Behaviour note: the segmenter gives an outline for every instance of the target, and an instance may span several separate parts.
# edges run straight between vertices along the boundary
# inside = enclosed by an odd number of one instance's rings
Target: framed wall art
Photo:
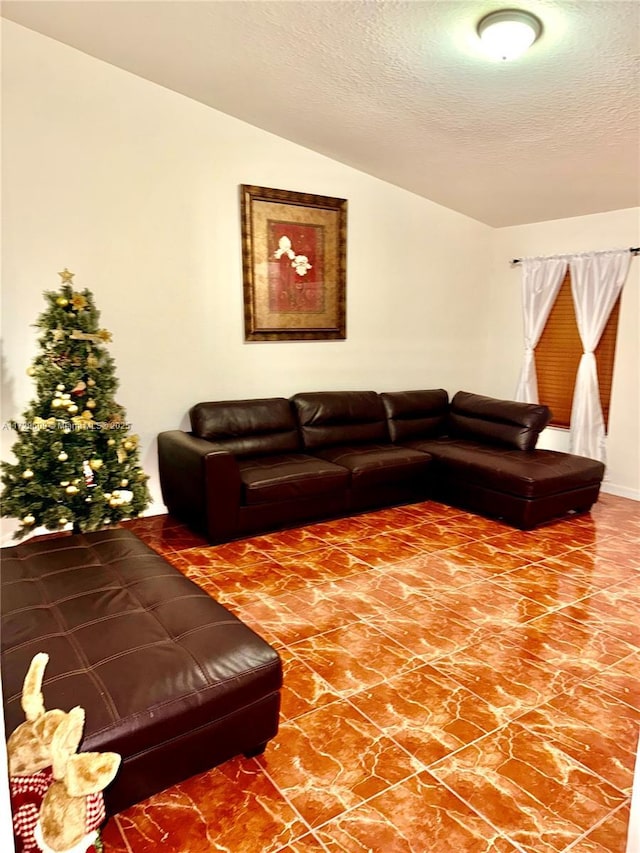
[[[346,257],[347,201],[343,199],[249,185],[241,185],[241,201],[245,327],[245,341],[262,341],[342,340],[346,338]]]

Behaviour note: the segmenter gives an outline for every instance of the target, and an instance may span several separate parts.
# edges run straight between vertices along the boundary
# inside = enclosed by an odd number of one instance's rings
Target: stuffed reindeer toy
[[[41,689],[44,672],[49,659],[47,654],[39,653],[32,660],[24,681],[20,705],[25,713],[26,720],[9,736],[7,748],[10,777],[26,777],[51,766],[51,745],[53,736],[58,726],[66,716],[65,712],[57,709],[45,712],[43,696]]]
[[[47,654],[39,653],[32,660],[24,681],[21,702],[26,719],[10,736],[7,743],[7,753],[14,832],[17,853],[38,850],[33,834],[34,828],[38,819],[41,802],[53,780],[51,748],[54,734],[67,715],[60,709],[45,711],[41,689],[44,672],[49,659]]]
[[[122,759],[115,753],[76,753],[82,738],[84,722],[84,711],[80,708],[74,708],[56,730],[52,743],[52,770],[53,780],[44,797],[40,810],[40,815],[34,831],[35,839],[42,853],[84,853],[95,848],[99,827],[106,817],[102,791],[114,779]]]
[[[97,828],[106,816],[101,792],[114,778],[120,763],[120,756],[114,753],[87,753],[75,754],[80,743],[84,722],[84,709],[77,707],[68,712],[56,709],[45,712],[42,683],[48,655],[40,653],[33,658],[24,681],[21,702],[26,719],[9,737],[7,744],[10,790],[16,853],[43,851],[59,853],[85,853],[97,838]]]

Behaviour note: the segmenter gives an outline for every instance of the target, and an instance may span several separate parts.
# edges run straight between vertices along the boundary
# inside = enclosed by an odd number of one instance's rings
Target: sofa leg
[[[265,752],[268,741],[265,741],[243,752],[243,755],[247,758],[257,757]]]
[[[593,505],[592,503],[587,505],[574,508],[574,513],[576,514],[583,514],[588,513],[591,509]]]

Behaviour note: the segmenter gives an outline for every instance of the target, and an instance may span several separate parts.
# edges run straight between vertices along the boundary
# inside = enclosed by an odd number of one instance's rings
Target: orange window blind
[[[583,349],[576,322],[571,287],[570,271],[568,270],[550,314],[546,325],[535,351],[539,398],[539,402],[549,406],[553,414],[551,426],[569,428],[574,388],[578,367]],[[620,297],[616,302],[595,352],[601,401],[606,428],[608,421],[620,303]]]

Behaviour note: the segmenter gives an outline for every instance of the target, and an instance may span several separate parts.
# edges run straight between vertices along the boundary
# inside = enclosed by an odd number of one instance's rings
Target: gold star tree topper
[[[71,283],[74,276],[74,273],[71,272],[65,267],[63,271],[57,274],[61,277],[62,283]]]

